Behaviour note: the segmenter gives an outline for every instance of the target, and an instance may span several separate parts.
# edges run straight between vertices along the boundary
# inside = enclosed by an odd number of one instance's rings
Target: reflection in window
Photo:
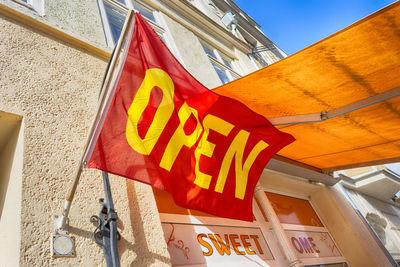
[[[154,22],[156,22],[155,16],[154,16],[153,12],[137,4],[135,4],[133,3],[134,10],[138,11],[142,16]]]
[[[23,6],[27,7],[37,12],[37,13],[42,15],[43,9],[43,5],[42,0],[12,0],[15,2],[22,5]]]
[[[228,83],[230,80],[225,71],[216,65],[212,63],[213,66],[219,77],[223,84]]]
[[[104,1],[104,6],[106,13],[114,44],[117,42],[121,33],[123,25],[124,25],[125,19],[126,14],[114,7],[105,2]]]
[[[285,224],[304,225],[312,226],[323,227],[323,225],[318,216],[311,205],[308,200],[292,197],[274,193],[266,192],[266,194],[275,212],[278,217],[280,222]]]
[[[212,50],[210,49],[205,46],[203,46],[203,49],[206,53],[208,55],[215,59],[217,59],[216,54],[215,56],[214,52],[210,51]]]
[[[232,68],[230,64],[231,63],[227,63],[229,62],[225,59],[223,57],[222,60],[225,66],[226,65],[228,68]]]
[[[201,42],[203,49],[208,56],[213,67],[221,81],[224,84],[234,80],[240,77],[241,76],[234,71],[232,65],[233,59],[229,57],[220,51],[208,44],[203,41],[201,41]]]

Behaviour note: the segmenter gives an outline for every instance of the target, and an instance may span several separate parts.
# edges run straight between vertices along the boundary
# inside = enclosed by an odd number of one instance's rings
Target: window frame
[[[124,0],[125,5],[117,0],[98,0],[98,4],[100,12],[106,39],[107,45],[110,47],[114,47],[118,40],[114,40],[108,16],[106,10],[105,3],[118,10],[126,15],[129,9],[133,10],[140,13],[138,9],[135,6],[135,5],[140,7],[147,11],[151,12],[154,17],[154,21],[146,17],[141,13],[146,20],[169,47],[169,42],[165,35],[165,28],[161,25],[161,20],[159,17],[158,11],[139,1],[128,0]]]
[[[32,10],[36,12],[41,16],[43,15],[43,1],[41,0],[25,0],[27,1],[21,0],[11,0],[14,2],[26,7],[27,8]]]
[[[222,84],[224,84],[232,81],[241,77],[241,75],[236,71],[237,67],[234,59],[230,57],[216,48],[205,41],[199,38],[200,42],[205,54],[206,54],[210,61],[210,62],[218,76]],[[216,67],[224,71],[225,75],[228,80],[227,82],[224,82],[218,73],[216,69]],[[210,53],[206,52],[209,51]],[[209,54],[211,53],[212,55]]]
[[[309,266],[340,263],[346,263],[348,266],[348,263],[345,258],[343,253],[340,249],[335,240],[332,236],[329,231],[326,227],[324,223],[313,204],[308,197],[286,192],[282,192],[282,191],[264,188],[264,193],[270,193],[279,194],[285,196],[304,200],[308,201],[308,202],[322,224],[322,227],[318,226],[314,226],[293,224],[287,224],[279,222],[284,230],[285,232],[290,231],[315,232],[323,233],[328,235],[335,245],[341,256],[326,257],[318,258],[299,258],[305,266]],[[265,223],[264,215],[260,211],[257,215],[256,219],[261,221],[262,219]]]
[[[256,69],[259,70],[262,68],[263,68],[262,64],[258,62],[259,61],[255,59],[257,58],[253,58],[255,57],[250,53],[249,55],[248,53],[248,56],[250,60]]]

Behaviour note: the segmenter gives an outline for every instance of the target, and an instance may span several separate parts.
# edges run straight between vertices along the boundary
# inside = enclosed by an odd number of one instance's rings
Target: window
[[[132,9],[140,13],[150,24],[162,39],[165,42],[164,30],[159,24],[159,20],[157,19],[156,12],[152,9],[144,4],[136,1],[128,0],[98,0],[101,14],[108,45],[111,47],[115,46],[118,40],[124,24],[126,15],[129,9]]]
[[[13,1],[22,5],[37,12],[40,15],[42,15],[43,11],[42,6],[42,0],[13,0]]]
[[[191,210],[180,207],[175,204],[170,193],[153,187],[153,191],[161,222],[167,247],[171,257],[171,262],[173,266],[188,266],[192,265],[201,266],[213,265],[224,266],[234,265],[237,266],[284,266],[278,264],[271,249],[271,234],[264,232],[268,228],[265,223],[257,220],[253,222],[249,222],[218,217],[195,210]]]
[[[234,80],[240,77],[238,73],[234,71],[234,60],[220,51],[208,44],[203,41],[201,42],[203,49],[208,56],[213,67],[221,81],[224,84]]]
[[[264,67],[260,62],[259,60],[252,56],[254,55],[250,54],[248,55],[250,59],[254,66],[258,69],[260,69]]]
[[[104,2],[104,7],[107,18],[107,19],[111,33],[111,38],[109,38],[113,41],[109,41],[114,45],[115,45],[120,35],[122,28],[124,24],[126,13],[111,5],[106,2]]]
[[[341,252],[331,236],[328,230],[320,219],[309,200],[304,198],[285,195],[279,193],[265,192],[277,216],[279,221],[287,236],[295,252],[304,265],[313,267],[328,266],[343,267],[347,266]],[[261,208],[262,215],[267,222],[267,218]],[[328,264],[335,263],[331,265]]]

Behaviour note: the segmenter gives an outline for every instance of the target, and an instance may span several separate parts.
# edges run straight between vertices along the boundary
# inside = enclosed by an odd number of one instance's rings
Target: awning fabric
[[[314,113],[332,110],[393,89],[400,86],[400,3],[396,2],[329,37],[301,51],[258,71],[215,89],[216,92],[239,100],[255,111],[269,118]],[[293,135],[297,140],[282,150],[279,155],[287,160],[326,171],[391,162],[400,161],[400,97],[393,98],[322,122],[306,123],[278,126],[282,130]]]

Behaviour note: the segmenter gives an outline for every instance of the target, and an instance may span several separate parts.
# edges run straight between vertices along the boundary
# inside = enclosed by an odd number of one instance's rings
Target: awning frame
[[[314,170],[306,168],[303,166],[299,166],[295,164],[290,163],[274,158],[272,158],[267,165],[266,169],[275,171],[286,174],[292,176],[297,177],[308,180],[310,182],[315,182],[324,184],[330,186],[334,185],[341,180],[339,177],[333,177],[331,173],[325,172],[321,172]]]
[[[400,86],[395,88],[375,95],[355,102],[349,104],[329,111],[322,111],[319,113],[315,113],[296,115],[291,116],[273,117],[267,119],[274,125],[280,125],[297,124],[304,123],[319,122],[323,121],[343,115],[369,106],[400,96]]]

